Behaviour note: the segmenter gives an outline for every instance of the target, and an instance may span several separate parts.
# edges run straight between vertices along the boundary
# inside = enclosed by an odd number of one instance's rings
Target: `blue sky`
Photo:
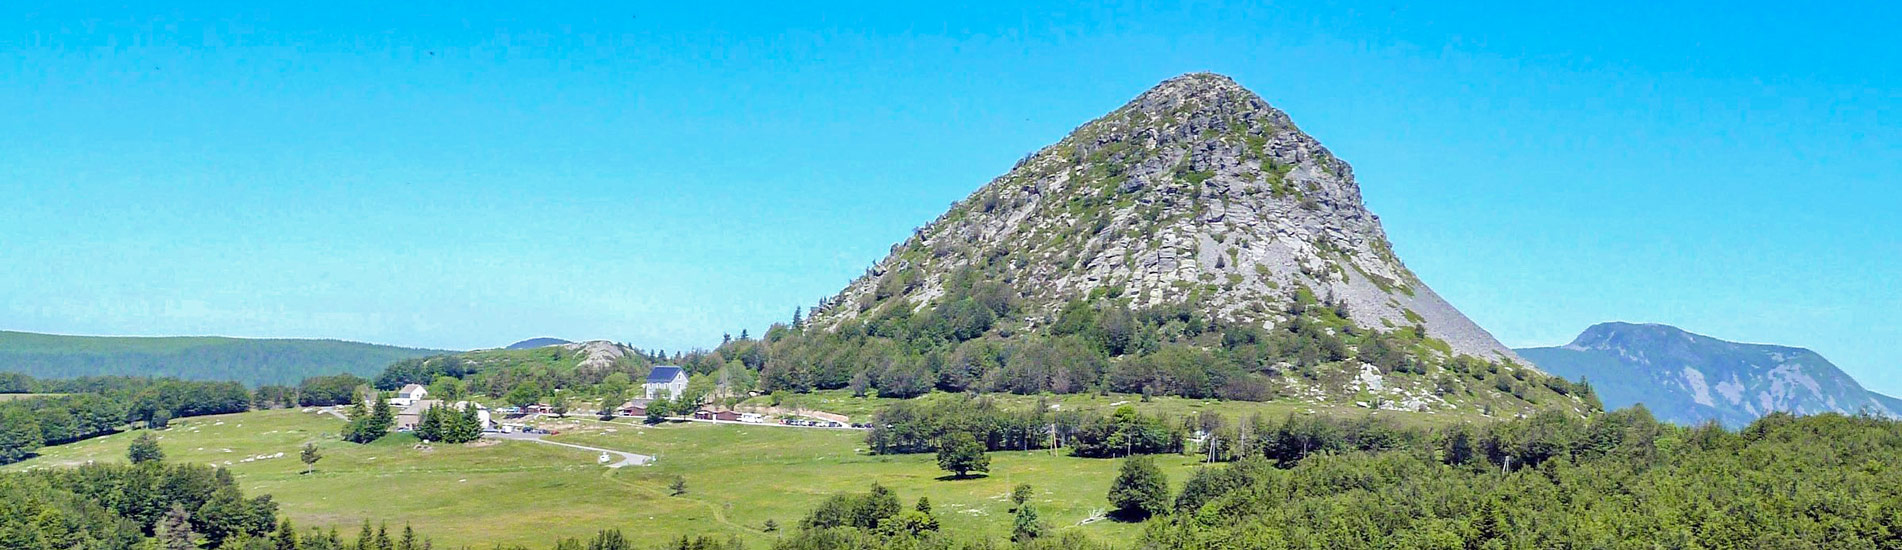
[[[1354,166],[1367,198],[1410,268],[1511,346],[1560,344],[1599,320],[1665,322],[1722,338],[1813,347],[1877,390],[1902,393],[1902,215],[1902,70],[1902,17],[1893,3],[1770,4],[1630,3],[1529,9],[1521,2],[1430,7],[1360,3],[1237,4],[938,4],[928,11],[876,3],[832,7],[683,3],[536,6],[531,12],[453,3],[334,3],[292,7],[183,2],[152,8],[53,2],[0,5],[0,11],[0,328],[57,333],[327,337],[442,348],[493,347],[531,336],[606,338],[666,349],[713,345],[723,332],[756,331],[837,290],[909,232],[1029,153],[1168,77],[1193,70],[1226,73],[1256,91]]]

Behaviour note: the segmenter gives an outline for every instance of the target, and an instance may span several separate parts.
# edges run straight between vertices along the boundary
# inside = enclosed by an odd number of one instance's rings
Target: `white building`
[[[390,404],[397,407],[407,407],[425,399],[428,393],[427,389],[423,386],[416,384],[409,384],[398,390],[396,397],[390,399]]]
[[[688,377],[684,370],[677,366],[656,366],[651,371],[644,385],[646,399],[672,399],[684,393],[688,384]]]

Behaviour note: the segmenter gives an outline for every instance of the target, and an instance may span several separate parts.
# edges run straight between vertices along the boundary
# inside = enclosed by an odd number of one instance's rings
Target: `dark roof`
[[[655,366],[651,371],[647,379],[647,383],[667,383],[671,382],[678,376],[683,374],[682,368],[677,366]]]

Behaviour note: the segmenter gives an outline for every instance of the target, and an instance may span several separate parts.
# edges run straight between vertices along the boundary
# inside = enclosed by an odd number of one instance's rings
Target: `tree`
[[[1148,456],[1138,456],[1126,459],[1108,494],[1108,499],[1118,514],[1129,520],[1138,521],[1166,511],[1171,501],[1166,476]]]
[[[658,399],[648,403],[646,410],[646,423],[651,424],[658,424],[665,421],[667,417],[673,414],[672,402],[670,400]]]
[[[632,546],[619,529],[601,530],[588,546],[588,550],[631,550]]]
[[[307,467],[305,474],[311,474],[314,470],[314,464],[321,460],[322,456],[318,450],[314,443],[306,443],[302,449],[300,455],[300,459]]]
[[[625,401],[622,390],[609,389],[602,399],[599,412],[600,420],[609,421],[613,419],[617,410]]]
[[[0,407],[0,465],[24,459],[29,454],[44,444],[43,433],[32,412],[22,407]]]
[[[527,407],[535,404],[542,398],[542,388],[536,383],[529,381],[524,381],[514,386],[503,398],[506,402],[517,407]]]
[[[1031,485],[1027,484],[1019,484],[1013,488],[1010,494],[1010,500],[1015,506],[1020,508],[1025,505],[1030,498],[1034,495],[1034,491]]]
[[[195,550],[199,547],[196,542],[196,535],[192,530],[190,522],[191,518],[189,513],[185,510],[182,504],[174,502],[155,530],[159,543],[159,548],[163,550]]]
[[[163,460],[164,454],[158,445],[157,440],[149,431],[136,437],[128,449],[128,456],[133,464],[142,464],[150,462],[158,462]]]
[[[343,438],[347,441],[361,444],[365,444],[378,440],[388,433],[394,421],[394,413],[388,402],[370,391],[368,395],[359,397],[375,402],[366,415],[362,400],[353,406],[354,415],[343,431]]]
[[[373,404],[371,417],[375,427],[384,432],[388,431],[394,423],[394,411],[388,400],[378,396]]]
[[[673,479],[669,486],[671,496],[681,496],[687,494],[687,486],[683,476],[676,475]]]
[[[987,472],[990,460],[985,453],[985,449],[970,433],[956,432],[946,436],[940,441],[937,457],[939,467],[943,470],[954,473],[957,478],[966,478],[971,471]]]
[[[413,433],[420,441],[427,442],[442,441],[444,429],[443,416],[438,406],[432,406],[425,410]]]
[[[280,523],[273,539],[273,546],[274,550],[300,550],[296,533],[291,521],[287,518]]]
[[[466,386],[461,380],[448,376],[440,376],[428,385],[428,392],[430,397],[446,401],[455,401],[460,400],[465,396]]]
[[[1044,534],[1045,528],[1040,519],[1034,505],[1026,504],[1019,507],[1016,511],[1013,523],[1013,531],[1012,540],[1021,543],[1040,537]]]
[[[551,411],[558,417],[565,417],[569,410],[568,398],[562,393],[558,392],[553,395],[551,406]]]

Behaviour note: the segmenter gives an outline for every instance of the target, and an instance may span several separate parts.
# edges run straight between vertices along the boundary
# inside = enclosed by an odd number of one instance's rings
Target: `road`
[[[518,441],[529,441],[602,453],[617,456],[622,460],[606,465],[610,468],[619,468],[627,466],[633,466],[648,465],[655,461],[655,457],[651,456],[586,446],[550,441],[543,439],[544,435],[540,434],[512,433],[485,433],[482,437],[494,439]]]

